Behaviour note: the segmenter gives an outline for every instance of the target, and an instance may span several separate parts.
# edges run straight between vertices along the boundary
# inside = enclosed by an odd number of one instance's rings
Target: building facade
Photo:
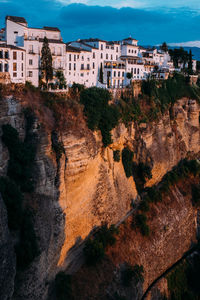
[[[6,16],[6,27],[0,30],[0,74],[15,83],[24,83],[29,80],[35,87],[39,85],[41,77],[41,54],[44,38],[48,39],[50,49],[52,54],[53,76],[52,83],[56,83],[56,75],[57,71],[62,71],[66,80],[67,87],[75,83],[83,84],[87,87],[96,86],[108,88],[120,88],[129,85],[132,80],[142,80],[146,79],[152,75],[157,78],[166,78],[167,74],[175,70],[172,62],[168,53],[155,48],[150,49],[138,46],[138,40],[129,37],[119,41],[107,41],[93,38],[68,42],[65,44],[62,39],[61,33],[59,29],[55,27],[31,28],[23,17]],[[193,61],[193,68],[196,72],[196,61]]]

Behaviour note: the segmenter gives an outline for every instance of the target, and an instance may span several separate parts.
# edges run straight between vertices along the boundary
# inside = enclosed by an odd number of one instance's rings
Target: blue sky
[[[55,26],[61,28],[63,39],[66,41],[74,40],[79,38],[96,37],[109,40],[118,40],[130,36],[137,38],[140,44],[146,45],[151,44],[159,44],[166,40],[169,43],[175,43],[200,40],[200,0],[167,0],[165,1],[157,0],[65,0],[0,0],[0,25],[4,27],[4,20],[6,15],[11,15],[24,16],[27,20],[30,27]]]

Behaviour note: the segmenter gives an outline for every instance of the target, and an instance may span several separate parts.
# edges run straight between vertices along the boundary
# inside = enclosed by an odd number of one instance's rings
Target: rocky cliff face
[[[127,129],[122,123],[113,131],[113,145],[103,150],[100,134],[90,132],[84,122],[80,130],[72,128],[67,130],[63,129],[60,139],[63,143],[65,152],[58,163],[52,149],[51,132],[47,129],[39,118],[35,123],[34,129],[39,138],[36,160],[37,168],[37,183],[35,192],[30,196],[37,212],[35,224],[35,229],[38,237],[40,248],[40,255],[25,272],[18,273],[16,277],[16,287],[13,299],[47,299],[48,287],[58,270],[67,268],[71,272],[76,271],[81,263],[81,246],[86,237],[98,226],[103,222],[116,223],[122,219],[130,211],[132,200],[137,198],[137,191],[135,183],[132,177],[127,179],[121,162],[113,162],[113,150],[121,150],[127,145],[133,150],[135,162],[144,161],[151,165],[153,178],[146,183],[148,187],[160,181],[164,174],[178,163],[180,159],[190,155],[197,155],[200,149],[199,126],[199,114],[200,108],[196,101],[186,99],[182,99],[175,104],[170,116],[168,112],[159,122],[151,124],[141,124],[137,126],[133,124]],[[191,208],[183,207],[184,199],[180,197],[177,201],[177,206],[172,215],[167,219],[163,218],[164,211],[160,211],[159,219],[163,227],[173,220],[177,220],[174,229],[164,233],[162,228],[160,233],[155,233],[154,246],[158,248],[158,254],[161,264],[165,258],[164,249],[160,247],[161,243],[167,246],[169,242],[177,233],[177,225],[180,225],[180,246],[185,239],[185,247],[179,247],[177,256],[181,255],[189,245],[195,230],[195,215]],[[5,97],[0,103],[0,125],[8,123],[18,130],[22,139],[24,138],[24,121],[22,110],[24,103],[11,97]],[[0,140],[0,175],[5,175],[9,156],[7,150]],[[155,265],[147,276],[145,286],[159,273]],[[137,241],[133,250],[138,258],[144,252],[142,246]],[[140,257],[141,263],[151,263],[147,256],[148,243],[144,242],[145,256]],[[163,269],[176,259],[176,253],[175,256],[163,263]],[[190,223],[184,225],[184,232],[181,231],[181,223],[183,219]],[[154,224],[155,230],[158,225]]]

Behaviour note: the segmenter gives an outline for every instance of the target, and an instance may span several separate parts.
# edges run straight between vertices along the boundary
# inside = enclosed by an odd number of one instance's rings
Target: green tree
[[[102,84],[103,82],[103,67],[102,62],[100,66],[99,80]]]
[[[160,47],[161,50],[165,52],[169,51],[168,50],[168,47],[166,42],[163,42],[163,43]]]
[[[192,55],[193,57],[192,52],[190,48],[189,54],[188,67],[188,74],[192,75],[193,73],[193,68]]]
[[[126,76],[128,79],[132,79],[132,73],[128,72],[126,75]]]
[[[49,83],[47,82],[53,78],[52,56],[50,48],[49,47],[48,39],[45,36],[44,39],[42,48],[41,65],[41,69],[44,74],[45,79],[47,84]]]
[[[56,72],[56,77],[58,81],[59,87],[60,88],[62,88],[66,86],[66,81],[64,76],[63,71],[60,70]]]

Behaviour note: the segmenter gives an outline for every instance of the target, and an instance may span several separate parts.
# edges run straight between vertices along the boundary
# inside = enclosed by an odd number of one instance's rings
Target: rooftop
[[[25,49],[20,48],[13,45],[8,45],[5,43],[1,44],[0,42],[0,48],[7,48],[15,50],[26,51]]]
[[[82,50],[80,48],[71,46],[67,44],[66,45],[66,52],[79,52]]]
[[[131,40],[137,41],[139,41],[131,37],[129,37],[122,40],[126,40],[133,41]]]
[[[6,16],[6,20],[8,20],[12,21],[16,23],[23,23],[27,24],[27,22],[24,17],[12,16]]]
[[[59,44],[63,44],[65,43],[61,40],[53,39],[48,39],[48,42],[51,43]],[[43,38],[39,38],[39,42],[43,42],[45,40]]]
[[[56,27],[52,27],[44,26],[43,29],[45,30],[52,31],[56,31],[60,32],[60,29]]]

